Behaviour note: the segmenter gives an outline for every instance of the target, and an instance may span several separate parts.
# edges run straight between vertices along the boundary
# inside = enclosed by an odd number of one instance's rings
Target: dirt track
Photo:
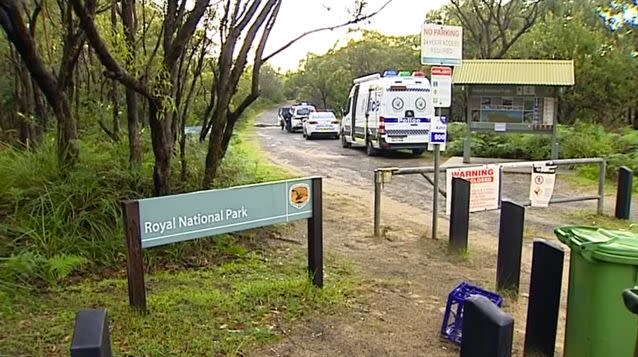
[[[344,256],[354,261],[365,280],[360,285],[363,297],[355,301],[349,314],[307,321],[284,333],[287,337],[277,345],[256,351],[255,355],[287,356],[316,356],[339,355],[372,356],[458,356],[458,347],[438,337],[448,292],[462,281],[468,281],[493,291],[496,272],[497,237],[499,218],[499,211],[476,213],[470,216],[469,257],[461,258],[448,255],[446,241],[448,226],[447,218],[442,214],[439,223],[439,240],[430,239],[432,187],[420,176],[397,176],[384,188],[382,225],[387,234],[382,238],[373,238],[373,169],[381,167],[431,166],[431,155],[426,153],[420,159],[401,153],[386,157],[367,157],[362,149],[342,149],[338,140],[304,140],[301,134],[289,134],[274,126],[257,128],[257,134],[262,147],[272,161],[304,175],[319,175],[324,177],[325,253]],[[504,309],[515,317],[514,356],[522,355],[532,244],[532,237],[553,238],[552,228],[569,223],[567,213],[573,210],[587,210],[595,213],[596,201],[555,206],[545,209],[528,209],[526,213],[526,237],[523,254],[521,294],[518,300],[507,299]],[[526,200],[529,188],[529,175],[505,174],[504,196],[516,200]],[[592,192],[579,192],[558,179],[555,197],[596,194]],[[562,355],[564,309],[560,317],[556,356]],[[303,243],[304,228],[300,225],[291,227],[288,236]],[[257,122],[269,125],[276,125],[276,113],[272,111],[264,114]],[[563,309],[565,303],[568,265],[566,260],[563,288]],[[445,202],[441,197],[439,207],[445,208]],[[613,203],[607,199],[607,213]]]

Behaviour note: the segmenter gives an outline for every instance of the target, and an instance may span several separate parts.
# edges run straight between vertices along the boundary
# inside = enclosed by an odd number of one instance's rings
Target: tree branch
[[[235,84],[230,93],[235,93],[236,86],[246,66],[248,53],[256,37],[256,35],[259,29],[264,23],[275,5],[279,4],[281,0],[268,0],[268,1],[255,20],[249,29],[246,35],[239,53],[235,61],[236,62],[229,77],[230,83]]]
[[[501,49],[498,54],[498,58],[502,58],[515,42],[533,26],[536,22],[540,14],[540,10],[539,7],[542,0],[538,0],[532,4],[531,14],[524,16],[525,23],[521,28]]]
[[[209,3],[209,0],[197,0],[193,10],[188,15],[183,26],[181,26],[176,35],[168,50],[168,52],[165,56],[166,67],[171,68],[176,63],[177,59],[181,56],[186,44],[194,34],[197,26],[204,14]]]
[[[480,45],[480,37],[476,31],[476,30],[471,24],[471,23],[468,18],[464,14],[460,4],[457,0],[451,0],[452,5],[453,5],[456,10],[456,14],[461,22],[462,25],[464,30],[467,29],[470,33],[475,42]]]
[[[371,18],[376,15],[380,12],[389,4],[394,0],[387,0],[384,4],[380,6],[377,10],[367,15],[358,15],[353,19],[343,23],[331,26],[322,27],[317,29],[311,30],[301,34],[270,54],[263,58],[262,57],[262,62],[266,62],[273,57],[288,48],[296,42],[303,38],[307,36],[315,33],[324,31],[333,30],[355,24],[365,20]]]
[[[85,32],[89,42],[94,49],[100,61],[107,70],[104,74],[109,78],[117,80],[127,87],[132,89],[144,96],[148,98],[154,98],[152,94],[148,92],[147,88],[123,68],[111,54],[107,48],[96,27],[91,15],[88,12],[86,8],[81,5],[81,0],[70,0],[74,10],[80,21],[80,25]]]
[[[34,10],[29,19],[29,31],[31,36],[35,38],[35,33],[37,22],[38,15],[39,15],[42,9],[42,2],[39,0],[34,0],[36,6]]]
[[[266,44],[279,12],[281,5],[281,1],[278,1],[272,11],[265,27],[255,53],[252,75],[251,86],[251,92],[247,97],[243,99],[236,109],[229,114],[229,122],[233,125],[248,107],[259,97],[260,93],[259,86],[260,70],[263,63],[261,60]]]

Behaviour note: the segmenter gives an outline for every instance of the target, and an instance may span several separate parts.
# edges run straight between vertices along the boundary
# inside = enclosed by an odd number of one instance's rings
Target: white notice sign
[[[449,216],[451,212],[451,200],[452,178],[457,177],[470,181],[470,212],[483,211],[487,210],[498,209],[499,205],[500,191],[500,166],[495,163],[490,165],[486,165],[455,169],[450,169],[446,170],[446,185],[447,189],[446,208],[446,212]]]
[[[556,173],[555,174],[556,166],[542,165],[534,165],[532,169],[531,181],[529,197],[531,202],[531,207],[548,207],[549,203],[553,194],[553,189],[554,189]]]
[[[447,26],[435,24],[428,24],[426,23],[422,25],[421,38],[421,63],[427,65],[461,66],[462,62],[462,46],[463,40],[462,27],[456,26]]]
[[[428,151],[434,151],[435,145],[439,145],[440,151],[445,151],[446,144],[447,138],[447,116],[436,116],[431,119],[430,133],[428,147]]]
[[[548,125],[552,125],[553,124],[554,112],[554,108],[555,102],[553,97],[546,97],[544,98],[543,99],[543,113],[542,124]]]
[[[433,107],[448,108],[451,106],[452,90],[452,69],[449,67],[431,67],[431,83],[433,98]]]

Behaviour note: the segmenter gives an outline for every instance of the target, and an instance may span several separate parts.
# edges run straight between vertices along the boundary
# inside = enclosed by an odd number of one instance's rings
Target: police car
[[[304,137],[309,140],[315,137],[328,137],[334,139],[339,139],[340,125],[334,114],[331,112],[310,112],[308,119],[303,124],[302,132]]]
[[[315,106],[308,103],[300,103],[292,106],[291,113],[290,125],[288,129],[289,132],[294,132],[298,130],[302,130],[304,121],[308,118],[311,113],[316,112]]]

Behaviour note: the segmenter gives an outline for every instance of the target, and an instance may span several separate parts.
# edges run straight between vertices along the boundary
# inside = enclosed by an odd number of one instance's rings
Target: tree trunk
[[[69,103],[63,91],[57,94],[57,104],[53,106],[54,113],[58,121],[58,159],[61,164],[61,169],[70,169],[76,164],[79,157],[79,148],[77,145],[77,129],[71,113]]]
[[[153,176],[155,191],[154,196],[162,196],[170,193],[171,165],[172,149],[173,143],[171,131],[171,123],[164,119],[159,118],[160,111],[162,110],[161,106],[153,100],[148,100],[149,110],[149,123],[151,127],[151,133],[152,145],[155,158]]]
[[[120,110],[119,99],[118,82],[113,80],[111,84],[111,97],[113,108],[113,113],[112,111],[113,119],[112,132],[115,137],[119,137],[120,133]],[[111,6],[111,26],[117,35],[117,1],[113,0]]]
[[[44,103],[43,104],[42,93],[38,87],[36,82],[31,79],[32,83],[33,93],[34,113],[37,119],[36,125],[34,127],[34,132],[33,139],[35,145],[39,145],[42,142],[44,133],[48,128],[48,120],[47,116],[46,107]]]
[[[237,120],[229,118],[227,122],[222,141],[222,159],[226,155],[232,136],[234,129],[235,123],[236,125]]]
[[[9,128],[8,127],[6,124],[5,117],[5,109],[3,105],[2,100],[0,100],[0,131],[4,132],[5,131]],[[2,136],[0,136],[0,140],[2,140]]]
[[[137,93],[131,88],[127,87],[126,90],[127,114],[129,149],[129,160],[131,168],[136,169],[140,168],[142,161],[142,151],[140,139],[140,125],[138,107]],[[122,3],[122,22],[129,54],[126,61],[127,65],[132,66],[135,60],[135,37],[136,32],[135,11],[135,0],[124,0]],[[115,8],[116,4],[114,1],[113,5]]]
[[[228,114],[228,108],[230,103],[231,97],[230,93],[221,88],[218,88],[218,101],[216,104],[211,121],[211,132],[209,138],[209,146],[205,163],[205,169],[203,183],[203,188],[208,189],[212,187],[213,180],[216,177],[219,166],[223,157],[223,145],[224,131]]]
[[[112,132],[115,137],[119,137],[120,133],[120,114],[119,97],[118,82],[112,80],[111,86],[112,94],[111,96],[113,109],[112,113],[113,117]]]
[[[74,167],[80,154],[77,145],[77,131],[71,113],[68,99],[65,92],[60,90],[57,79],[52,72],[48,69],[36,47],[35,40],[31,37],[27,27],[24,22],[17,2],[7,2],[0,10],[0,24],[3,28],[9,40],[14,46],[33,79],[41,89],[49,104],[53,109],[58,125],[58,156],[60,168],[64,171]]]
[[[142,161],[142,150],[140,138],[140,123],[138,115],[138,106],[137,93],[131,89],[126,88],[127,116],[129,148],[129,159],[131,168],[136,169],[140,168]]]
[[[19,120],[19,130],[18,137],[20,142],[24,148],[28,149],[31,147],[32,135],[32,121],[34,109],[33,108],[33,91],[32,82],[29,76],[28,71],[24,66],[19,66],[20,80],[21,84],[17,99],[19,102],[20,113]]]
[[[216,177],[218,168],[221,162],[222,157],[223,134],[223,130],[219,130],[214,122],[209,139],[209,146],[205,163],[205,170],[203,182],[203,189],[209,189],[212,187],[213,179]]]
[[[79,111],[80,105],[80,85],[79,70],[77,67],[74,71],[74,76],[73,74],[74,79],[72,81],[69,85],[69,92],[70,90],[69,96],[74,101],[75,105],[74,114],[77,119],[78,117],[78,125],[80,125],[79,117],[80,117]]]
[[[180,161],[181,167],[180,178],[182,182],[186,182],[188,174],[187,170],[186,149],[186,137],[185,130],[186,118],[182,116],[180,131],[180,138],[179,142],[180,154]]]

